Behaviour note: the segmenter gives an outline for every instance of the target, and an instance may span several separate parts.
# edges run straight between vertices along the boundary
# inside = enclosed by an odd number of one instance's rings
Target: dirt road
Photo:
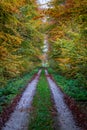
[[[29,115],[30,117],[29,113],[31,110],[31,104],[33,99],[34,93],[35,95],[36,86],[38,82],[41,71],[40,69],[36,77],[35,76],[35,80],[34,78],[31,83],[30,82],[23,94],[21,99],[18,104],[15,110],[12,114],[9,120],[6,122],[5,127],[2,128],[2,130],[27,130],[29,122]]]

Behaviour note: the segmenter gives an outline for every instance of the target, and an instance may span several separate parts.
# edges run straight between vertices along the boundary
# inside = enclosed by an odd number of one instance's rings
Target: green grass
[[[85,88],[81,86],[81,82],[80,84],[79,81],[75,79],[67,79],[64,77],[60,75],[59,75],[52,70],[53,69],[48,69],[49,73],[52,74],[56,82],[62,89],[66,94],[73,98],[75,98],[75,100],[87,101],[87,89],[85,89]]]
[[[53,121],[50,109],[51,109],[52,105],[51,100],[51,95],[50,91],[48,87],[48,84],[46,78],[44,74],[44,72],[42,72],[40,79],[37,86],[36,94],[34,98],[33,102],[32,106],[33,104],[33,109],[31,115],[31,120],[29,126],[29,130],[53,130]]]
[[[12,101],[17,94],[21,94],[20,93],[27,84],[30,78],[31,79],[32,76],[34,76],[32,75],[38,71],[39,70],[35,70],[31,72],[26,74],[21,77],[19,77],[15,79],[10,80],[5,87],[1,88],[0,89],[0,113],[1,113],[4,107],[5,107],[12,102]]]

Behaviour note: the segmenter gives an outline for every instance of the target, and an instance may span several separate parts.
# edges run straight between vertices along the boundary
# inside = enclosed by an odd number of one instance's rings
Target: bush
[[[53,76],[58,85],[61,87],[64,92],[65,93],[71,97],[76,99],[77,100],[87,101],[87,91],[85,87],[85,83],[86,85],[85,80],[83,75],[83,79],[80,74],[80,77],[77,79],[67,79],[66,77],[59,75],[56,73],[54,73],[54,70],[52,73],[52,69],[48,69],[49,73],[51,73]]]

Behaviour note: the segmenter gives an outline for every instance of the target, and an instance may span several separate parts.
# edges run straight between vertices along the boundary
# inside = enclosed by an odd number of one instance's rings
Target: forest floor
[[[82,127],[78,126],[72,112],[73,110],[69,107],[67,107],[73,103],[73,100],[70,100],[72,102],[69,102],[69,98],[70,97],[65,96],[63,92],[61,90],[56,84],[54,80],[52,78],[48,73],[46,69],[45,72],[45,73],[42,79],[46,77],[47,79],[47,81],[46,80],[41,84],[39,86],[40,89],[43,84],[44,88],[43,86],[43,92],[45,87],[45,82],[49,82],[48,83],[48,87],[50,91],[51,95],[50,101],[51,100],[53,99],[53,103],[49,105],[54,105],[55,105],[55,109],[54,106],[52,109],[54,109],[51,113],[52,114],[52,118],[54,118],[56,114],[56,119],[53,125],[55,124],[54,128],[53,126],[52,129],[53,130],[87,130],[86,128],[87,128],[86,126]],[[11,115],[9,119],[2,128],[1,130],[52,130],[47,126],[46,125],[45,129],[41,127],[37,126],[39,125],[37,123],[36,129],[32,127],[32,129],[29,129],[29,125],[31,125],[31,118],[32,114],[29,114],[35,109],[35,110],[38,108],[35,108],[33,109],[32,103],[33,101],[33,96],[34,98],[37,94],[37,83],[38,83],[41,71],[39,71],[35,78],[29,83],[26,89],[23,93],[21,98],[13,113]],[[43,103],[42,104],[43,106],[38,106],[40,107],[44,107],[44,104],[45,100],[46,100],[47,96],[43,94],[44,95],[41,99],[39,96],[39,99],[42,101],[40,102],[44,101]],[[40,94],[42,95],[42,90],[39,90],[38,88],[39,93],[38,93],[40,97]],[[37,116],[40,116],[42,117],[41,113],[40,114],[38,110],[39,115],[37,113]],[[51,116],[49,115],[46,116],[48,116],[48,120],[50,120]],[[32,118],[36,118],[36,114],[34,112],[34,117]],[[43,119],[44,121],[44,116],[42,120],[38,119],[40,120],[40,123]],[[79,122],[83,124],[84,124],[84,119],[83,122]],[[46,91],[48,95],[48,88]],[[81,118],[83,118],[83,116],[81,113]],[[35,101],[38,105],[38,101]],[[45,112],[43,108],[43,113],[45,113]],[[49,99],[47,99],[48,101],[49,103]],[[37,109],[39,110],[41,111],[41,109]],[[48,105],[46,106],[47,108],[48,106]],[[47,114],[43,115],[45,116]],[[79,106],[78,109],[80,106],[79,104]],[[47,109],[46,107],[45,110]],[[80,108],[83,109],[85,108]],[[46,124],[41,124],[44,125]],[[35,99],[37,100],[37,98]],[[35,107],[37,107],[36,105]],[[75,105],[74,107],[76,107]],[[35,123],[34,121],[33,123]],[[44,100],[43,99],[44,97]],[[74,112],[75,114],[75,111]],[[48,124],[49,126],[49,123]]]

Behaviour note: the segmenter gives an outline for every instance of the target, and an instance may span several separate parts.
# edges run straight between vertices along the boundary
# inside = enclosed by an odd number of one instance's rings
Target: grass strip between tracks
[[[31,114],[31,120],[29,126],[29,130],[53,130],[53,120],[52,116],[51,111],[50,111],[52,107],[51,96],[50,89],[49,89],[47,81],[45,76],[44,71],[42,71],[40,79],[37,86],[36,94],[33,101],[33,108]]]

